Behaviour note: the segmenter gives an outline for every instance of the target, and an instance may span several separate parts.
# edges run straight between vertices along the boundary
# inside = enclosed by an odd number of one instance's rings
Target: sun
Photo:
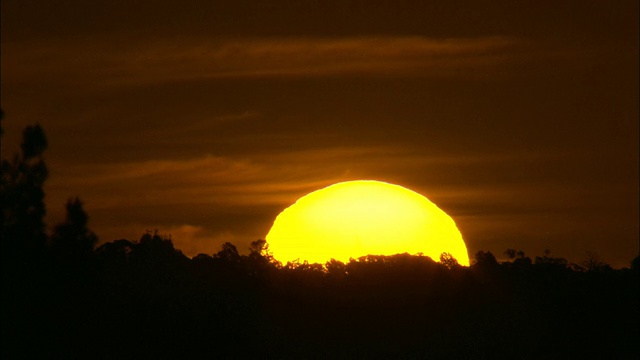
[[[266,238],[269,249],[275,259],[284,263],[297,260],[323,264],[332,259],[348,262],[350,258],[356,258],[367,255],[392,255],[400,253],[408,253],[413,255],[421,253],[437,261],[444,251],[454,256],[461,265],[469,266],[467,249],[461,234],[452,218],[425,197],[404,187],[383,182],[368,180],[358,180],[338,183],[310,193],[302,197],[278,215]]]

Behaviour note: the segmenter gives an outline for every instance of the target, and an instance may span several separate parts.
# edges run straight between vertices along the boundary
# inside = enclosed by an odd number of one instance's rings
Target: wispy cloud
[[[202,204],[238,208],[257,206],[285,206],[305,194],[336,182],[364,178],[403,183],[429,184],[439,192],[430,195],[455,203],[461,198],[469,200],[492,197],[494,201],[515,188],[522,189],[527,183],[502,183],[503,195],[497,194],[494,183],[485,181],[480,171],[486,173],[511,162],[516,157],[521,161],[538,161],[521,154],[499,154],[477,157],[454,155],[430,156],[388,146],[354,146],[347,147],[318,148],[296,151],[274,150],[260,154],[253,154],[249,157],[205,155],[188,159],[147,160],[113,163],[78,164],[57,170],[53,168],[50,186],[53,194],[68,194],[76,189],[84,189],[83,193],[92,198],[91,205],[94,209],[114,209],[124,207],[146,207],[161,204],[168,206],[185,206]],[[458,175],[448,173],[452,169],[477,169],[477,181],[466,184],[451,182]],[[541,189],[528,189],[533,192]]]
[[[345,161],[362,157],[373,159],[383,155],[390,156],[392,150],[385,148],[336,148],[294,152],[270,153],[249,158],[216,156],[210,155],[189,159],[136,161],[123,163],[82,164],[67,167],[53,173],[51,183],[55,193],[65,192],[56,185],[61,183],[70,190],[76,188],[88,188],[101,189],[101,195],[97,199],[96,207],[112,207],[132,205],[142,206],[151,205],[161,198],[163,204],[203,203],[236,206],[244,204],[278,204],[288,201],[291,195],[310,191],[348,177],[344,169]]]
[[[2,45],[7,49],[15,51],[4,66],[21,79],[57,75],[67,81],[88,81],[115,84],[139,84],[214,78],[259,77],[292,77],[341,76],[464,76],[468,71],[480,68],[486,71],[493,69],[511,57],[518,42],[514,38],[494,37],[441,39],[422,37],[349,37],[345,38],[281,38],[229,40],[207,40],[183,42],[177,39],[151,43],[125,45],[115,48],[88,43],[83,47],[60,44],[46,44],[24,49],[17,44]]]
[[[122,58],[123,63],[128,63],[136,73],[143,74],[151,63],[156,70],[171,63],[172,71],[163,74],[168,78],[231,77],[308,76],[343,75],[441,75],[445,72],[479,66],[495,65],[514,44],[514,40],[503,38],[456,39],[433,39],[417,37],[397,38],[381,38],[303,39],[267,39],[186,46],[179,44],[168,45],[164,44],[150,47],[137,54],[135,62],[128,62],[132,59],[129,54]]]

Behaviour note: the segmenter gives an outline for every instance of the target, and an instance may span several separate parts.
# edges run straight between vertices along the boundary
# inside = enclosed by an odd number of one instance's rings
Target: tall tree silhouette
[[[33,252],[39,252],[45,248],[46,240],[44,217],[46,213],[43,186],[48,174],[48,170],[43,158],[43,154],[48,145],[43,129],[38,125],[26,127],[23,133],[23,140],[21,146],[21,153],[15,155],[11,161],[3,160],[2,165],[1,199],[2,213],[1,218],[2,236],[6,254]]]

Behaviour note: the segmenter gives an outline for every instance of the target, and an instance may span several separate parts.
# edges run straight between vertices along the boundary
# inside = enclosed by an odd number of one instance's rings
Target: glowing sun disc
[[[338,183],[310,193],[302,197],[278,215],[266,238],[270,251],[276,259],[284,263],[297,260],[324,264],[332,258],[346,263],[351,258],[356,258],[367,255],[392,255],[400,253],[416,254],[421,253],[437,261],[443,252],[451,253],[461,265],[469,265],[467,249],[460,232],[452,218],[425,197],[404,187],[383,182],[367,180],[359,180]]]

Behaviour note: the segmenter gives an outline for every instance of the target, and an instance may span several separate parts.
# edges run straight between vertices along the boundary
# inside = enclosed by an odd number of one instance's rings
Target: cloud
[[[29,79],[57,76],[65,81],[84,83],[88,81],[94,84],[129,85],[223,78],[264,77],[372,76],[464,76],[479,68],[485,72],[508,60],[518,43],[515,39],[503,37],[457,38],[442,39],[422,37],[347,37],[343,38],[285,38],[183,41],[179,39],[167,39],[150,43],[119,44],[119,47],[90,43],[21,45],[12,43],[2,45],[12,56],[3,59],[3,68],[9,70],[10,78]]]
[[[102,163],[69,165],[59,170],[54,166],[50,185],[53,193],[62,193],[66,190],[85,188],[100,191],[95,206],[108,208],[135,204],[140,206],[151,205],[160,200],[164,204],[204,203],[224,205],[255,204],[279,204],[293,193],[310,191],[343,178],[345,174],[344,162],[363,157],[373,159],[381,155],[390,156],[392,150],[384,148],[335,148],[293,152],[271,152],[249,158],[206,155],[189,159],[148,160],[119,163]]]
[[[67,189],[93,189],[93,194],[101,194],[95,206],[108,208],[122,206],[134,202],[140,206],[152,205],[158,201],[168,205],[205,203],[229,206],[260,205],[282,205],[308,192],[339,181],[366,178],[389,181],[430,184],[441,189],[438,194],[441,198],[471,197],[482,193],[491,194],[487,187],[500,187],[504,189],[526,186],[533,180],[545,187],[551,186],[542,178],[532,179],[517,176],[517,171],[512,164],[517,160],[525,168],[542,162],[549,163],[553,158],[539,154],[499,153],[476,156],[465,154],[425,155],[421,149],[409,147],[399,148],[392,144],[375,146],[350,146],[316,147],[301,150],[271,149],[258,153],[221,156],[208,154],[190,158],[176,158],[115,162],[77,163],[73,165],[54,165],[52,169],[51,186],[53,192],[60,193]],[[504,172],[510,167],[514,174],[511,178],[503,176],[498,184],[493,172]],[[464,172],[471,172],[465,178],[474,177],[474,183],[460,183],[459,179]],[[540,189],[528,189],[529,193]]]
[[[457,39],[433,39],[417,37],[384,37],[380,38],[303,39],[271,39],[249,40],[216,44],[202,44],[189,47],[178,45],[152,47],[136,57],[141,65],[155,64],[159,67],[164,64],[178,65],[175,76],[190,78],[298,76],[354,75],[439,75],[445,71],[494,64],[499,58],[499,53],[514,44],[513,40],[501,38]],[[173,76],[166,72],[165,77]]]
[[[264,208],[282,209],[303,195],[337,182],[358,179],[372,179],[401,184],[425,195],[461,215],[515,211],[512,197],[516,194],[523,195],[521,202],[544,193],[548,184],[542,182],[539,187],[531,188],[529,179],[515,178],[498,184],[492,173],[510,166],[515,159],[527,166],[542,160],[519,154],[483,154],[480,158],[467,155],[426,156],[421,152],[389,146],[361,146],[337,147],[292,151],[274,149],[249,156],[222,156],[206,155],[185,159],[143,160],[118,163],[101,163],[68,165],[63,167],[53,166],[48,191],[50,203],[63,203],[65,198],[55,198],[81,193],[90,212],[101,211],[106,215],[110,210],[139,208],[162,217],[161,212],[171,213],[178,208],[194,208],[207,207],[223,209],[230,217],[264,212]],[[460,183],[460,177],[476,179]]]

